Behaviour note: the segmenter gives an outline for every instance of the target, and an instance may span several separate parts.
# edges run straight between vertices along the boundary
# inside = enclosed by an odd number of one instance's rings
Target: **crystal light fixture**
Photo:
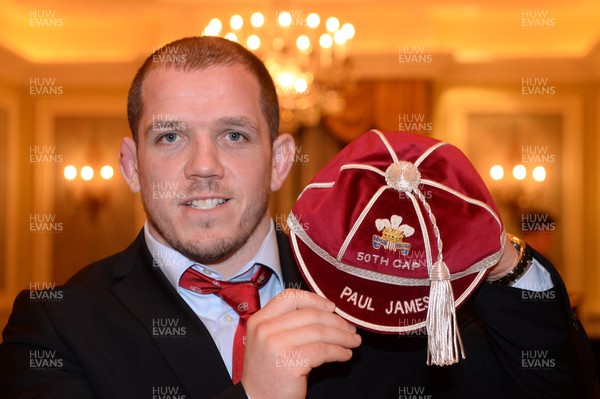
[[[213,18],[204,29],[203,35],[220,36],[239,43],[251,50],[264,61],[275,82],[280,102],[282,130],[293,131],[302,126],[317,126],[323,114],[334,114],[341,111],[345,106],[341,91],[350,79],[348,56],[349,43],[355,34],[354,26],[349,23],[341,24],[338,18],[332,16],[324,19],[316,13],[305,14],[302,10],[273,11],[273,18],[269,19],[264,13],[254,12],[250,16],[234,15],[224,22],[217,18]]]

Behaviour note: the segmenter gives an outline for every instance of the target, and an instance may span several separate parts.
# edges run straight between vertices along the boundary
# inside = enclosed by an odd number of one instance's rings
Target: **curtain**
[[[388,131],[395,131],[402,130],[428,134],[429,130],[431,114],[431,86],[428,81],[420,80],[403,81],[393,80],[379,80],[377,81],[361,81],[349,86],[344,95],[346,102],[346,106],[343,112],[334,116],[328,116],[323,119],[323,123],[327,130],[336,138],[346,143],[350,142],[361,134],[373,128]]]

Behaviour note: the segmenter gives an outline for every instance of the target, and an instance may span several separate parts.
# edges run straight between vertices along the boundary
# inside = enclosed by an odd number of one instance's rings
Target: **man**
[[[290,170],[291,159],[276,154],[293,153],[293,139],[288,135],[278,135],[278,110],[275,89],[262,63],[242,47],[223,39],[204,37],[178,40],[157,51],[177,56],[164,63],[149,57],[136,75],[129,94],[128,112],[133,139],[125,138],[120,150],[120,166],[131,191],[141,192],[148,223],[127,250],[85,268],[62,287],[59,301],[35,302],[26,291],[18,296],[0,348],[0,397],[145,398],[290,398],[317,397],[396,398],[422,388],[429,397],[540,397],[565,397],[583,391],[575,349],[575,327],[581,328],[568,311],[568,302],[555,301],[541,306],[542,315],[519,309],[518,288],[485,286],[462,311],[461,329],[470,358],[454,367],[425,367],[423,337],[382,336],[360,331],[335,314],[332,302],[303,290],[285,289],[303,283],[285,236],[277,232],[268,214],[268,192],[278,190]],[[228,281],[249,281],[258,288],[262,308],[247,319],[237,313],[247,302],[231,307],[223,294],[214,295],[186,282],[191,274],[225,290]],[[535,335],[541,348],[549,347],[558,364],[553,370],[531,371],[510,363],[501,351],[529,341]],[[511,271],[517,261],[515,251],[507,251],[490,275],[499,276]],[[564,288],[552,266],[548,265],[556,293],[564,300]],[[153,195],[164,183],[174,184],[177,195]],[[512,318],[532,321],[516,327],[506,321]],[[237,330],[243,323],[247,329],[241,346]],[[265,278],[255,283],[256,275]]]

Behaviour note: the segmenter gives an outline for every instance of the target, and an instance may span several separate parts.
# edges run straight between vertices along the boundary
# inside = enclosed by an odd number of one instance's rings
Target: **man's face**
[[[257,249],[269,228],[268,205],[269,193],[273,187],[272,176],[272,148],[267,121],[260,108],[260,89],[256,78],[240,65],[211,67],[195,71],[180,71],[160,68],[151,72],[142,85],[144,110],[138,127],[137,162],[137,176],[144,206],[153,236],[191,259],[204,264],[219,264],[241,257],[248,260]]]

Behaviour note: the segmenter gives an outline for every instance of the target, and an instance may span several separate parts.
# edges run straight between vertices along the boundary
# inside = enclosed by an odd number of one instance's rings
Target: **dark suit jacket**
[[[187,399],[220,397],[246,398],[241,384],[233,385],[211,336],[202,323],[169,283],[160,270],[153,267],[153,261],[141,233],[125,251],[86,267],[61,287],[45,292],[23,291],[15,301],[13,312],[3,334],[4,341],[0,346],[0,398],[167,398]],[[553,276],[556,287],[544,296],[523,298],[521,290],[485,284],[459,310],[460,323],[467,359],[452,367],[426,367],[426,336],[419,334],[386,336],[363,332],[363,345],[355,351],[352,361],[322,366],[311,373],[308,396],[312,398],[577,398],[594,397],[586,391],[585,375],[596,376],[593,369],[586,374],[579,364],[581,358],[590,354],[584,332],[570,310],[563,285],[553,267],[542,260]],[[303,280],[296,266],[286,236],[277,234],[283,275],[286,285],[297,287]],[[590,377],[586,385],[592,390],[596,379]]]

